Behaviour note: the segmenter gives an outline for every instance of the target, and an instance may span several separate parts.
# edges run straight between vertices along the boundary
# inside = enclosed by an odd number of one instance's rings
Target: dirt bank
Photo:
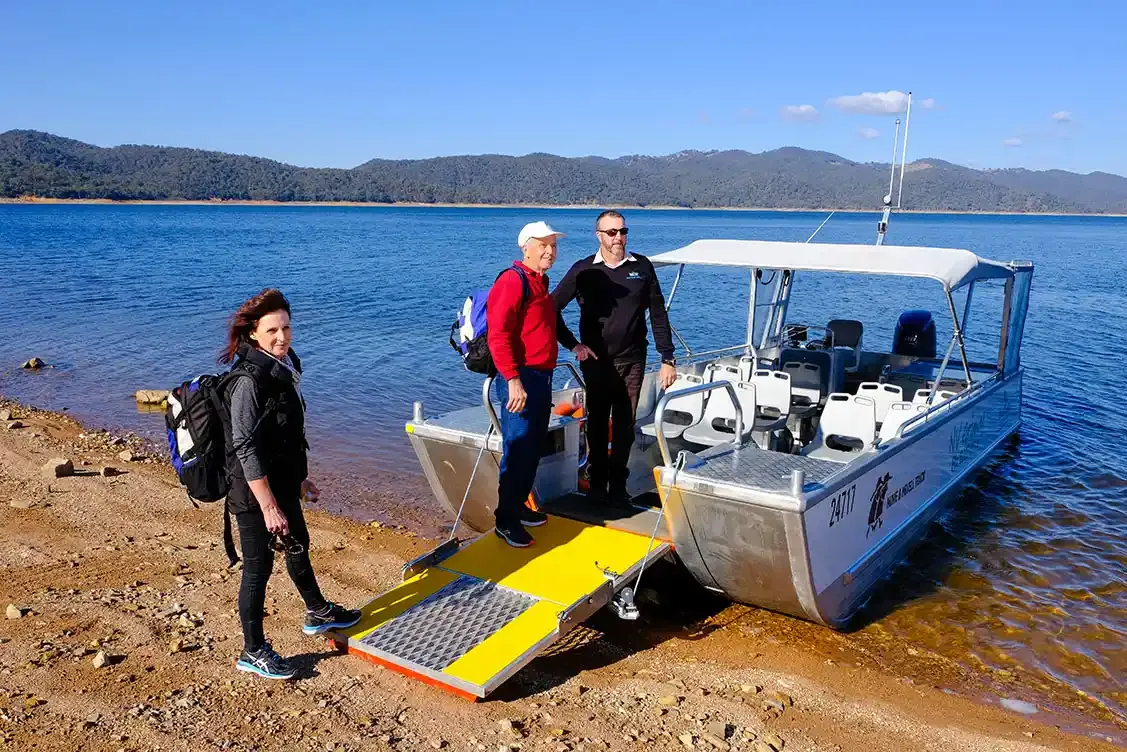
[[[193,509],[163,463],[117,457],[128,447],[65,418],[0,401],[22,428],[0,420],[0,554],[0,608],[12,604],[0,626],[0,747],[25,750],[282,750],[439,749],[608,750],[678,749],[797,750],[1110,750],[1117,731],[1094,714],[1087,731],[1100,739],[1064,733],[1044,710],[1029,718],[938,689],[935,684],[977,690],[956,666],[883,643],[878,635],[840,635],[784,617],[707,598],[670,567],[656,574],[644,621],[630,625],[601,613],[519,674],[488,702],[474,705],[329,649],[325,642],[300,635],[300,601],[279,565],[268,602],[267,632],[281,653],[295,657],[305,676],[298,682],[267,682],[233,671],[240,640],[234,600],[239,574],[225,571],[217,509]],[[314,563],[328,597],[356,604],[395,582],[403,561],[428,549],[432,543],[409,532],[367,526],[310,510]],[[53,456],[73,461],[75,476],[46,478],[41,469]],[[1006,694],[1022,698],[1020,677],[1010,677]]]

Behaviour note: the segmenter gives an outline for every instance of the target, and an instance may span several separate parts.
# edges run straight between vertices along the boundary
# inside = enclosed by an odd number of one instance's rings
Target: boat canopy
[[[772,241],[701,239],[681,248],[652,256],[650,260],[657,266],[676,265],[697,265],[871,274],[930,278],[941,282],[947,290],[952,291],[977,280],[1010,278],[1015,274],[1009,265],[981,258],[967,250],[910,246],[812,243]]]

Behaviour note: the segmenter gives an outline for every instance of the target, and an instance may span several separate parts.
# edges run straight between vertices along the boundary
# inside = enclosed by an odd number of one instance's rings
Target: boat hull
[[[878,449],[868,461],[852,463],[825,477],[808,480],[799,494],[784,488],[766,491],[741,485],[736,478],[711,477],[703,470],[711,463],[733,462],[719,453],[681,471],[661,467],[656,474],[665,505],[672,539],[679,558],[702,585],[735,601],[776,610],[836,628],[844,628],[881,579],[921,540],[928,526],[1020,424],[1022,377],[1020,370],[1006,379],[984,384],[901,439]]]

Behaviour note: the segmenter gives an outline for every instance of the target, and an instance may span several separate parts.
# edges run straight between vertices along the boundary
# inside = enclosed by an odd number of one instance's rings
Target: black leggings
[[[251,510],[235,513],[239,534],[243,561],[242,576],[238,598],[238,605],[245,646],[248,651],[259,650],[265,643],[263,623],[267,584],[272,572],[274,561],[274,551],[270,545],[271,535],[267,529],[261,509],[256,504]],[[278,503],[289,524],[290,544],[300,544],[301,553],[287,552],[285,556],[288,573],[309,610],[317,611],[325,608],[327,604],[318,586],[308,553],[309,535],[299,501],[278,499]]]

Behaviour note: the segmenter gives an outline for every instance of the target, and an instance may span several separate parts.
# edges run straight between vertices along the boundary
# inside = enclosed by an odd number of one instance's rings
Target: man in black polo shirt
[[[597,497],[606,496],[614,504],[627,504],[630,498],[626,490],[627,462],[634,439],[635,414],[646,361],[648,344],[645,314],[649,312],[656,347],[662,359],[659,381],[666,389],[676,379],[671,331],[655,267],[645,256],[626,253],[628,229],[620,212],[610,210],[602,212],[596,220],[596,233],[599,243],[598,253],[575,262],[552,293],[558,310],[563,310],[574,297],[580,301],[580,345],[566,329],[560,335],[560,343],[579,354],[587,390],[587,429],[590,493]],[[608,419],[612,426],[611,447],[608,455]]]

